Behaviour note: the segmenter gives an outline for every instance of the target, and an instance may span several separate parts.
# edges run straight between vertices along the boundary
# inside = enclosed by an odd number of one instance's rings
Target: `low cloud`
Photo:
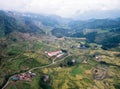
[[[106,11],[119,10],[120,2],[120,0],[1,0],[0,3],[0,9],[5,10],[14,10],[24,12],[31,12],[47,14],[54,14],[64,17],[72,17],[76,15],[74,14],[81,14],[95,10],[98,11]]]

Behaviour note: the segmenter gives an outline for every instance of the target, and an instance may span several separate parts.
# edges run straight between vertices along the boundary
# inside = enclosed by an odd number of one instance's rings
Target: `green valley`
[[[4,11],[0,11],[0,89],[120,89],[120,70],[119,72],[120,66],[120,29],[119,25],[120,21],[119,19],[107,20],[109,19],[99,20],[100,19],[90,21],[82,22],[69,20],[62,18],[58,17],[54,18],[51,16],[45,16],[37,14],[27,13],[22,14],[18,12]]]

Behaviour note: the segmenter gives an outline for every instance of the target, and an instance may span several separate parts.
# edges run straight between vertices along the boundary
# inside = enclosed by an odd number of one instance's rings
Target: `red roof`
[[[62,52],[61,50],[57,50],[59,51],[52,52],[48,52],[48,56],[52,56],[51,57],[56,55]]]

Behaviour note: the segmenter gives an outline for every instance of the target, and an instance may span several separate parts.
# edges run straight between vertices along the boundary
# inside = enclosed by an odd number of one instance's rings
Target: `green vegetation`
[[[16,16],[16,18],[12,17],[13,13],[5,12],[0,10],[0,89],[9,81],[9,83],[5,89],[119,89],[120,80],[120,70],[119,72],[120,64],[120,34],[119,36],[120,31],[119,20],[114,21],[114,19],[110,20],[104,19],[105,20],[82,21],[75,21],[69,23],[69,24],[61,22],[57,19],[47,16],[41,16],[37,15],[37,19],[35,14],[31,14],[31,19],[26,16]],[[28,81],[16,81],[8,80],[11,76],[25,72],[30,71],[37,75],[33,77]],[[57,51],[58,50],[65,50],[67,51],[66,55],[60,58],[52,57],[48,56],[47,52]],[[100,61],[97,61],[96,55],[100,57]],[[39,21],[42,25],[39,26]],[[95,79],[99,77],[99,80]]]
[[[69,25],[71,28],[72,29],[56,28],[52,30],[52,34],[57,37],[63,37],[65,36],[70,37],[74,37],[78,38],[82,37],[86,37],[88,42],[91,43],[96,43],[102,45],[102,48],[106,50],[107,49],[115,48],[119,50],[119,46],[118,48],[120,41],[120,37],[119,32],[120,34],[120,28],[119,24],[120,22],[118,18],[118,20],[114,19],[113,20],[105,19],[97,19],[99,20],[87,21],[73,21],[69,23]]]
[[[73,69],[71,73],[74,77],[76,75],[79,74],[83,74],[83,71],[81,67],[77,67],[73,68]]]

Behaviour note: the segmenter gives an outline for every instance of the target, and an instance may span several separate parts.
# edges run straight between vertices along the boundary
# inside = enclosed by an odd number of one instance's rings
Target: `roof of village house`
[[[50,55],[51,57],[56,55],[62,52],[63,51],[59,50],[54,52],[49,52],[47,53],[49,57]]]

